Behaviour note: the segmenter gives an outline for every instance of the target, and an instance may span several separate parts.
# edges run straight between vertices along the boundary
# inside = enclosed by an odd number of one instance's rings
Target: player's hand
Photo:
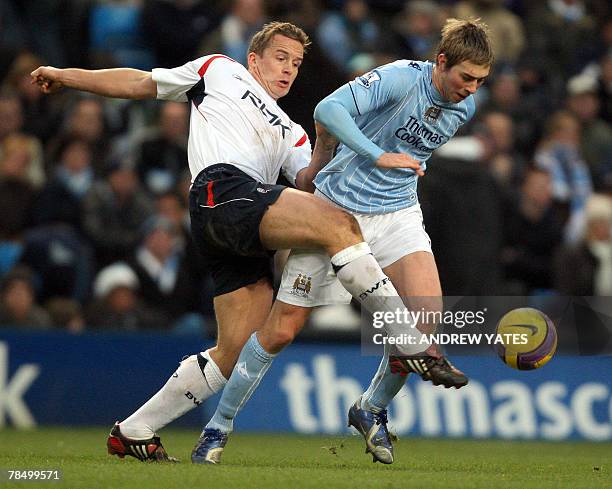
[[[31,84],[37,84],[42,92],[46,94],[50,94],[56,92],[61,89],[63,85],[60,80],[61,70],[53,67],[46,66],[38,68],[31,73]]]
[[[424,172],[419,161],[403,153],[383,153],[376,162],[376,166],[383,168],[408,168],[413,170],[420,176],[424,176]]]

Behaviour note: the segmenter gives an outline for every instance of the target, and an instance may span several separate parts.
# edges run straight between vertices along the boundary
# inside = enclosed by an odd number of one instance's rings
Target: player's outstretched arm
[[[138,99],[155,98],[157,94],[157,86],[150,72],[127,68],[123,68],[96,70],[89,70],[73,68],[61,69],[48,66],[38,68],[31,73],[32,83],[38,85],[43,93],[50,94],[66,87],[89,92],[107,97],[131,99]]]
[[[298,189],[312,193],[316,190],[313,181],[319,171],[333,158],[335,149],[338,144],[338,140],[331,135],[321,124],[315,121],[316,135],[317,137],[309,166],[300,170],[296,178],[296,185]]]

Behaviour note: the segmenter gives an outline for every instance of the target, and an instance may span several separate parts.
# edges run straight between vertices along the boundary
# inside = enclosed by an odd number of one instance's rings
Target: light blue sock
[[[387,408],[387,407],[400,390],[405,383],[407,378],[400,375],[391,373],[389,365],[389,358],[387,345],[385,343],[385,350],[377,371],[368,388],[361,398],[361,407],[366,410],[375,412],[379,412]]]
[[[266,352],[259,342],[255,333],[253,333],[243,348],[237,362],[227,383],[224,388],[222,395],[214,415],[205,427],[209,429],[217,429],[227,433],[233,431],[233,421],[243,405],[247,402],[265,374],[271,365],[273,358],[277,355]]]

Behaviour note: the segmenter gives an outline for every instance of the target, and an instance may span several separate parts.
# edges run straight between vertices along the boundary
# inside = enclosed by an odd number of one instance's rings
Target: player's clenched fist
[[[60,80],[61,70],[53,67],[45,66],[38,68],[31,73],[32,78],[31,83],[38,85],[43,93],[49,94],[57,91],[64,87]]]
[[[402,153],[383,153],[376,162],[376,166],[383,168],[407,168],[412,169],[420,176],[424,176],[424,172],[419,161],[414,159],[407,155]]]

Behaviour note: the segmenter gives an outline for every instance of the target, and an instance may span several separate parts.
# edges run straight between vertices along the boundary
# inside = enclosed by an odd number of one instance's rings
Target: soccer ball
[[[499,356],[503,362],[513,368],[520,370],[533,370],[545,365],[555,353],[557,345],[557,332],[554,323],[542,312],[533,308],[517,308],[505,314],[497,324],[496,333],[501,341],[495,345]]]

